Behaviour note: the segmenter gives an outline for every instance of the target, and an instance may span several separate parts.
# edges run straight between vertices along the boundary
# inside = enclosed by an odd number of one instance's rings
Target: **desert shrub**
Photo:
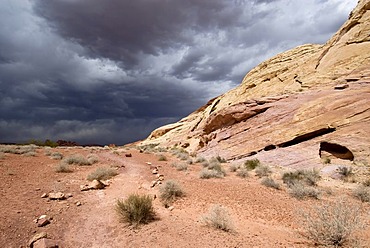
[[[27,152],[22,154],[22,155],[27,157],[31,157],[32,155],[32,157],[36,156],[37,153],[34,151],[31,151]]]
[[[225,163],[228,161],[226,159],[221,157],[218,155],[215,159],[220,163]]]
[[[317,244],[328,246],[332,246],[339,247],[349,242],[355,231],[359,230],[363,225],[361,217],[360,207],[341,199],[335,202],[329,203],[322,203],[315,206],[309,210],[302,213],[303,221],[303,226],[305,230],[304,235],[308,238],[312,240]]]
[[[253,170],[258,166],[261,164],[259,160],[257,159],[251,159],[253,160],[249,160],[245,161],[244,166],[246,168],[249,170]]]
[[[13,145],[2,145],[4,146],[0,146],[0,152],[6,153],[17,154],[24,154],[28,153],[32,154],[33,151],[34,153],[37,147],[38,146],[32,145],[17,146]]]
[[[229,171],[232,172],[236,172],[240,167],[240,165],[238,164],[231,164],[229,167]]]
[[[294,184],[290,186],[290,189],[289,194],[294,197],[298,199],[302,199],[308,197],[318,199],[320,195],[320,191],[317,189],[311,186],[307,186],[303,184],[298,182],[299,183],[294,183]]]
[[[364,186],[365,185],[360,185],[353,191],[353,195],[357,198],[361,200],[363,202],[370,202],[370,187]]]
[[[220,171],[213,169],[203,168],[200,173],[199,177],[202,179],[219,178],[221,178],[225,176],[224,170]]]
[[[203,163],[202,161],[202,166],[206,168],[207,167],[209,166],[209,162],[208,161],[204,161]]]
[[[99,161],[99,157],[98,159],[97,155],[93,154],[89,154],[87,157],[87,159],[90,164],[94,164],[98,162]]]
[[[64,157],[63,156],[62,154],[58,152],[55,152],[50,154],[51,158],[56,160],[60,160]]]
[[[243,167],[243,168],[238,169],[236,173],[237,176],[243,178],[245,178],[249,176],[249,173],[247,169]]]
[[[190,158],[185,162],[190,165],[193,164],[193,160]]]
[[[44,155],[49,156],[50,156],[52,152],[51,147],[45,147],[44,150]]]
[[[209,209],[208,213],[203,216],[202,217],[202,221],[208,226],[228,232],[234,230],[234,227],[233,222],[229,214],[229,212],[227,208],[221,205],[214,205]]]
[[[87,180],[91,181],[96,180],[106,180],[111,178],[119,174],[117,172],[115,169],[106,167],[99,167],[94,171],[90,173],[87,177]]]
[[[219,163],[217,160],[211,160],[208,165],[208,169],[213,169],[219,171],[223,170],[222,169],[222,165],[221,167],[220,161]]]
[[[266,177],[262,179],[261,184],[267,187],[272,187],[270,188],[279,189],[277,190],[281,189],[281,188],[280,184],[271,178],[270,177]]]
[[[338,169],[338,173],[341,175],[344,180],[347,180],[354,174],[353,171],[352,167],[342,166],[341,165]]]
[[[197,157],[195,161],[195,163],[201,163],[207,160],[203,157]]]
[[[181,160],[188,160],[189,158],[189,154],[187,153],[182,152],[177,154],[177,158],[179,158]]]
[[[159,154],[158,161],[167,161],[167,157],[166,156],[161,154],[160,156]]]
[[[255,172],[258,177],[264,177],[269,176],[272,172],[271,168],[269,166],[265,165],[260,165],[255,168]]]
[[[130,194],[127,199],[123,201],[121,200],[117,200],[116,205],[116,210],[121,220],[130,224],[137,226],[140,224],[144,224],[154,219],[155,214],[152,203],[152,198],[148,195]]]
[[[75,154],[70,156],[69,156],[63,159],[64,162],[68,164],[86,165],[91,165],[91,162],[80,154]]]
[[[312,186],[316,185],[320,178],[319,172],[316,170],[295,170],[297,171],[285,172],[282,177],[283,182],[289,186],[289,187],[297,183],[304,183],[307,185]]]
[[[184,171],[188,169],[188,165],[185,163],[178,163],[174,162],[176,163],[172,163],[172,166],[176,168],[176,170],[180,171]]]
[[[159,189],[159,197],[164,204],[166,205],[170,203],[176,199],[177,197],[181,197],[184,195],[184,191],[182,189],[179,183],[173,180],[167,180]]]
[[[327,157],[326,157],[322,159],[322,162],[325,164],[330,164],[331,163],[331,159]]]
[[[60,163],[56,165],[55,170],[58,173],[68,173],[73,172],[72,168],[70,168],[69,164],[68,164],[64,162],[60,162]]]
[[[370,179],[365,180],[362,184],[363,185],[367,187],[370,187]]]

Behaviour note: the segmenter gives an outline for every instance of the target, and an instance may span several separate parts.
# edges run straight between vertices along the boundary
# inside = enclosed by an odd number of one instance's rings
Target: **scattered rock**
[[[41,196],[41,198],[47,198],[48,196],[48,194],[47,193],[43,193]]]
[[[67,193],[66,196],[66,198],[70,198],[74,196],[73,195],[72,193]]]
[[[33,248],[56,248],[61,247],[59,242],[55,240],[44,238],[38,240],[33,244]]]
[[[105,183],[104,185],[101,181],[97,180],[94,180],[89,184],[90,188],[95,189],[104,189],[105,187]]]
[[[151,186],[151,188],[155,187],[157,184],[157,180],[153,180],[155,181],[152,181]]]
[[[53,193],[49,193],[48,196],[50,200],[62,200],[66,199],[66,197],[64,193],[60,192],[51,192]]]
[[[90,189],[89,185],[80,185],[80,190],[82,191],[86,191],[90,190]]]
[[[33,246],[35,242],[41,239],[46,238],[47,238],[47,234],[46,232],[43,232],[39,233],[35,235],[30,239],[28,243],[28,247],[34,248],[33,247],[35,246]]]
[[[77,201],[76,204],[76,206],[81,206],[83,204],[79,201]]]
[[[127,153],[126,155],[125,153],[125,157],[132,157],[132,154],[131,153]]]
[[[48,217],[46,216],[48,215],[44,215],[40,216],[37,220],[37,225],[38,227],[42,227],[47,225],[50,224],[50,221]]]
[[[172,211],[174,208],[174,206],[171,206],[167,209],[170,211]]]
[[[339,84],[341,85],[337,85],[333,88],[336,90],[342,90],[347,88],[350,86],[347,84]]]
[[[153,169],[152,172],[152,174],[158,174],[158,169]]]

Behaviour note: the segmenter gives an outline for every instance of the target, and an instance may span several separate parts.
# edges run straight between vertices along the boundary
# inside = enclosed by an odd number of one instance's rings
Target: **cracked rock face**
[[[238,87],[214,99],[177,123],[156,129],[142,144],[155,143],[165,147],[186,145],[186,150],[208,157],[218,155],[230,160],[242,160],[254,155],[267,162],[277,161],[281,165],[301,163],[316,163],[319,158],[320,143],[325,142],[339,144],[351,151],[354,160],[358,159],[369,162],[370,150],[370,6],[369,0],[361,0],[351,13],[348,20],[332,38],[324,45],[307,44],[277,55],[248,72]],[[285,155],[285,160],[279,159]]]

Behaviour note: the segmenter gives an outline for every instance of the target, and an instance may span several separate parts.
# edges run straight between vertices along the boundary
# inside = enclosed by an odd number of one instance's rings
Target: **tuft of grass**
[[[353,195],[357,198],[363,202],[370,202],[370,187],[362,185],[360,185],[353,191]]]
[[[231,164],[229,167],[229,171],[232,172],[236,172],[240,167],[240,165],[238,164]]]
[[[272,172],[271,168],[269,166],[265,165],[260,165],[255,168],[255,172],[258,177],[265,177],[269,176]]]
[[[270,177],[266,177],[262,179],[261,184],[267,187],[273,188],[279,190],[281,189],[281,187],[279,183],[275,181],[271,178]]]
[[[341,176],[343,180],[348,181],[349,181],[349,180],[354,174],[353,169],[354,168],[345,166],[341,166],[338,168],[338,172]]]
[[[257,159],[251,159],[253,160],[249,160],[245,161],[244,166],[245,168],[249,170],[253,170],[258,166],[261,164],[259,160]]]
[[[172,166],[176,168],[176,170],[180,171],[184,171],[188,169],[188,165],[185,163],[178,163],[174,162],[176,163],[172,163]]]
[[[99,160],[98,156],[94,154],[89,154],[87,157],[88,162],[92,165],[93,164],[97,163]]]
[[[321,192],[317,189],[311,186],[307,186],[299,182],[292,185],[291,185],[289,193],[292,196],[300,200],[305,198],[308,197],[316,199],[319,199],[320,193]]]
[[[304,235],[315,242],[315,244],[338,247],[347,244],[351,239],[356,231],[360,230],[363,226],[362,215],[361,217],[360,207],[350,202],[341,199],[331,203],[320,203],[302,214],[303,219]]]
[[[220,163],[225,163],[228,161],[226,159],[221,157],[218,155],[215,159]]]
[[[55,168],[55,171],[58,173],[70,173],[74,171],[72,170],[74,169],[70,168],[69,164],[68,164],[64,162],[60,162]]]
[[[7,153],[16,154],[21,155],[19,154],[24,154],[28,153],[35,152],[37,146],[33,145],[15,146],[17,145],[1,145],[0,148],[0,152]]]
[[[58,152],[55,152],[50,154],[51,158],[55,160],[59,160],[63,159],[63,155],[62,154]]]
[[[158,156],[158,161],[167,161],[167,157],[166,156],[161,154],[161,155]]]
[[[184,191],[182,189],[181,185],[177,182],[173,180],[167,180],[159,189],[159,197],[161,200],[166,206],[174,201],[176,198],[181,197],[184,195]]]
[[[87,180],[91,181],[96,180],[106,180],[111,178],[119,174],[117,172],[115,169],[104,167],[99,167],[94,171],[90,173],[87,177]]]
[[[316,170],[295,170],[297,171],[286,172],[282,175],[282,179],[284,183],[288,185],[289,187],[297,183],[304,183],[309,186],[315,186],[320,179],[321,178],[318,171]]]
[[[25,153],[24,153],[21,155],[28,157],[34,157],[38,154],[34,151],[30,151]]]
[[[325,164],[330,164],[331,163],[331,159],[327,157],[326,157],[322,159],[322,163]]]
[[[80,154],[76,154],[69,156],[61,160],[68,164],[75,164],[83,166],[84,165],[91,165],[91,162],[83,156]]]
[[[141,224],[145,224],[153,220],[154,220],[155,214],[154,209],[152,203],[152,198],[148,195],[130,194],[127,199],[123,201],[121,200],[117,200],[116,205],[116,211],[120,218],[122,222],[127,222],[132,225],[137,226]]]
[[[221,169],[222,170],[211,169],[207,168],[203,168],[200,173],[199,177],[202,179],[219,178],[223,178],[225,175],[225,171]]]
[[[197,157],[195,161],[195,163],[201,163],[206,161],[207,160],[203,157]]]
[[[236,173],[237,176],[243,178],[245,178],[249,176],[249,173],[247,169],[243,167],[243,168],[238,169]]]
[[[219,229],[223,231],[229,232],[234,230],[234,225],[229,213],[228,209],[226,207],[216,204],[218,205],[214,205],[209,209],[208,213],[202,216],[202,221],[208,226],[212,227],[216,229]]]

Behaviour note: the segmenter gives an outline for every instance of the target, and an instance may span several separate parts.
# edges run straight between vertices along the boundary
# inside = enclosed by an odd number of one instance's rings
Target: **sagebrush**
[[[234,225],[228,210],[227,208],[221,205],[217,204],[218,205],[214,205],[209,209],[208,213],[203,216],[202,217],[202,221],[208,226],[228,232],[234,230]]]
[[[155,212],[152,203],[152,199],[150,195],[146,195],[130,194],[127,199],[123,201],[121,200],[117,200],[116,205],[116,210],[122,222],[126,222],[132,225],[137,226],[140,224],[145,224],[155,219]]]

